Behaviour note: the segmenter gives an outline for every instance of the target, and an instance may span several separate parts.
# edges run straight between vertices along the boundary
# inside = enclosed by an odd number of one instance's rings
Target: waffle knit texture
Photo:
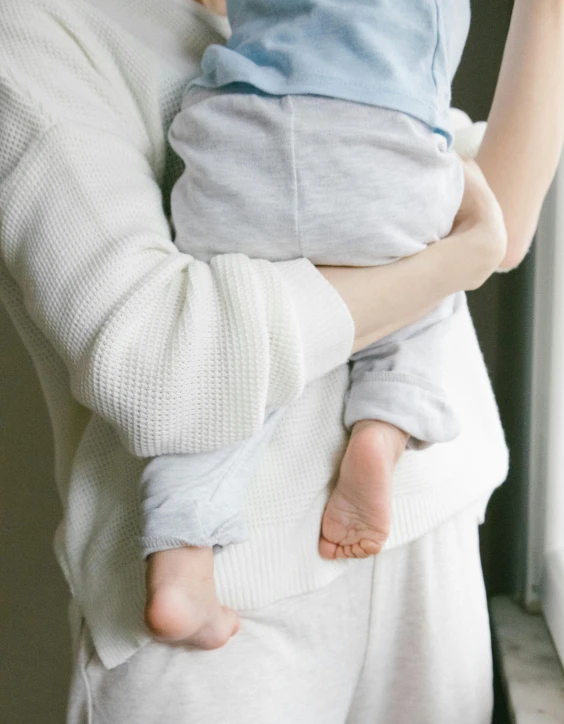
[[[123,662],[150,639],[143,625],[144,566],[137,543],[142,528],[137,484],[149,457],[166,453],[192,453],[231,444],[258,431],[267,408],[288,406],[251,484],[245,510],[251,540],[230,547],[215,558],[219,598],[234,608],[255,608],[326,585],[354,561],[322,561],[316,552],[321,513],[347,439],[342,420],[354,326],[343,302],[306,259],[275,264],[238,255],[215,257],[208,265],[182,253],[173,245],[166,203],[181,168],[166,144],[166,133],[187,82],[198,74],[201,55],[210,42],[222,42],[223,27],[196,3],[171,0],[2,0],[0,35],[0,296],[34,362],[50,413],[54,435],[56,478],[65,513],[55,536],[55,551],[72,593],[86,618],[100,657],[108,668]],[[506,476],[507,454],[493,396],[466,306],[462,307],[455,326],[445,388],[461,416],[463,431],[454,442],[403,456],[395,475],[391,548],[419,537],[474,501],[485,498]]]

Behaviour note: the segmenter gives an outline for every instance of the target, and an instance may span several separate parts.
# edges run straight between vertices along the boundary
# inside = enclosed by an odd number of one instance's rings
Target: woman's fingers
[[[455,226],[466,222],[470,225],[488,220],[491,215],[495,216],[494,224],[498,222],[501,211],[496,199],[476,161],[461,159],[465,180],[465,188],[462,203],[455,222]]]
[[[473,161],[464,160],[463,164],[465,177],[465,188],[463,200],[455,221],[451,237],[456,240],[464,236],[463,242],[466,247],[466,251],[475,257],[478,262],[478,268],[489,269],[490,274],[497,269],[505,256],[507,245],[507,234],[501,208],[478,165]]]

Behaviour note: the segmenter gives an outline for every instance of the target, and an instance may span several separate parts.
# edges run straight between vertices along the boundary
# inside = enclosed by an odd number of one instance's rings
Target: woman
[[[197,73],[200,55],[209,42],[220,42],[226,30],[218,18],[190,0],[132,0],[126,7],[111,0],[4,0],[0,40],[0,277],[2,297],[35,362],[50,409],[55,435],[57,478],[66,513],[56,539],[57,556],[72,590],[76,659],[68,722],[302,722],[486,723],[491,713],[491,668],[486,608],[477,547],[477,525],[490,492],[506,475],[506,453],[493,398],[466,308],[461,310],[449,361],[449,394],[463,421],[463,432],[455,442],[403,457],[395,480],[394,517],[387,552],[363,562],[326,562],[316,556],[321,511],[345,440],[340,416],[348,377],[345,363],[351,352],[418,318],[450,293],[479,286],[497,265],[512,267],[525,255],[561,147],[563,113],[561,109],[564,25],[562,0],[518,0],[490,125],[478,160],[503,209],[509,238],[507,255],[497,208],[475,169],[469,172],[466,203],[452,236],[413,258],[375,269],[315,269],[305,260],[275,264],[238,256],[217,257],[208,266],[176,251],[163,208],[179,169],[163,141],[186,81]],[[241,611],[242,629],[225,648],[207,653],[152,642],[143,625],[143,569],[135,543],[140,530],[136,483],[149,455],[197,451],[209,425],[227,444],[252,433],[272,405],[290,405],[248,493],[247,514],[252,540],[217,555],[216,576],[221,600]]]

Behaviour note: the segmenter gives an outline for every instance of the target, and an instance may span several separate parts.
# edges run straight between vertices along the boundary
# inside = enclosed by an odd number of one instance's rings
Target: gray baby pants
[[[172,192],[172,212],[178,249],[206,262],[216,255],[239,252],[251,257],[278,261],[305,257],[319,265],[371,266],[385,264],[420,251],[449,233],[463,195],[463,169],[444,137],[416,119],[399,112],[336,99],[307,96],[276,97],[229,88],[223,91],[191,89],[171,127],[170,142],[186,166]],[[257,461],[283,411],[269,412],[262,430],[252,438],[220,450],[192,455],[163,455],[152,460],[144,471],[141,488],[145,520],[143,554],[184,545],[225,545],[246,539],[241,513],[243,497]],[[351,357],[351,385],[345,409],[346,426],[367,418],[387,421],[409,433],[411,448],[450,440],[458,434],[458,423],[441,387],[443,348],[448,343],[450,319],[461,298],[454,294],[423,319],[381,340]]]

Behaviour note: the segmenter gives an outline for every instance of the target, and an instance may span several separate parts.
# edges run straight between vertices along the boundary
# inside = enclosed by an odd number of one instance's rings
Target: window
[[[564,662],[564,165],[562,163],[545,203],[537,235],[535,263],[534,343],[533,362],[529,491],[528,552],[525,602],[530,609],[541,607],[562,661]]]

